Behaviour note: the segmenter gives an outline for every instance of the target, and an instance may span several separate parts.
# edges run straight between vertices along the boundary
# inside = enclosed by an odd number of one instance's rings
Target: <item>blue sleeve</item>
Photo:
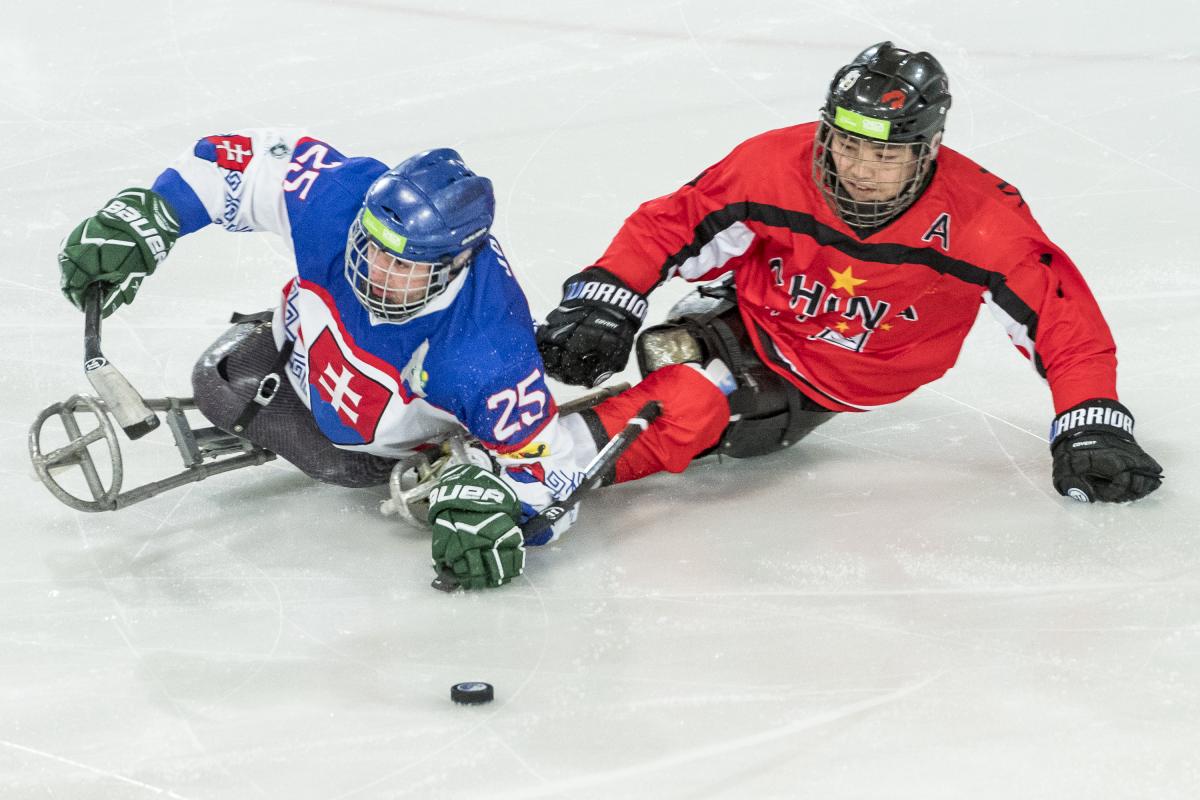
[[[164,198],[175,212],[180,221],[180,234],[184,235],[192,233],[212,223],[207,211],[194,191],[174,168],[167,168],[155,181],[151,189]]]

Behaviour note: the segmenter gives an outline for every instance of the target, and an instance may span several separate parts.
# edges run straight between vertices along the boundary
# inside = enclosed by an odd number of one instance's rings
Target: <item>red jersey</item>
[[[982,301],[994,312],[1017,347],[1049,382],[1057,413],[1090,398],[1115,398],[1116,345],[1087,285],[1070,259],[1046,237],[1016,189],[950,148],[941,148],[930,184],[916,202],[891,223],[863,235],[832,213],[811,176],[815,122],[754,136],[679,191],[643,204],[628,218],[598,263],[643,294],[674,275],[702,282],[733,271],[740,311],[759,357],[813,400],[832,410],[866,410],[896,401],[944,374],[954,364]]]

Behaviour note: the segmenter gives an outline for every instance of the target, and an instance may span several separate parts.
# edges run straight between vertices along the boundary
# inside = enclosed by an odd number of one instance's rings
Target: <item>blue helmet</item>
[[[417,154],[380,176],[370,187],[349,233],[344,274],[361,303],[374,315],[390,321],[400,321],[412,315],[447,288],[469,260],[470,253],[485,240],[494,217],[495,201],[491,181],[479,176],[466,167],[459,153],[446,147]]]

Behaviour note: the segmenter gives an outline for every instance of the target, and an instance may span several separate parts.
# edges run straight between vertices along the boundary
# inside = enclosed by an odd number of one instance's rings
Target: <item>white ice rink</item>
[[[0,561],[0,799],[339,798],[1200,798],[1200,377],[1193,323],[1200,315],[1200,15],[1193,0],[1020,2],[623,0],[251,2],[10,2],[0,8],[0,385],[3,491]],[[752,133],[814,118],[832,73],[863,47],[883,39],[936,53],[949,72],[954,100],[946,141],[1020,187],[1046,231],[1081,265],[1119,342],[1121,397],[1137,416],[1139,439],[1169,476],[1160,492],[1133,506],[1080,506],[1053,493],[1045,434],[1052,414],[1049,392],[985,311],[952,373],[888,410],[836,419],[794,450],[751,461],[702,462],[685,473],[600,492],[560,544],[530,554],[527,575],[503,590],[448,596],[429,589],[428,537],[375,513],[383,492],[317,486],[282,462],[196,484],[117,513],[74,513],[31,479],[26,431],[41,408],[89,387],[81,371],[82,317],[59,296],[55,254],[61,237],[123,186],[148,184],[167,161],[201,136],[253,125],[301,124],[345,151],[395,162],[422,148],[452,145],[498,186],[498,233],[540,318],[557,301],[560,280],[593,260],[637,203],[678,187]],[[183,241],[136,300],[105,324],[105,351],[147,396],[188,394],[192,360],[223,330],[230,311],[268,307],[291,270],[281,241],[211,229]],[[124,447],[137,481],[175,470],[179,460],[165,433]],[[496,701],[475,709],[450,703],[449,685],[472,678],[495,684]],[[659,318],[682,287],[659,292],[650,315]]]

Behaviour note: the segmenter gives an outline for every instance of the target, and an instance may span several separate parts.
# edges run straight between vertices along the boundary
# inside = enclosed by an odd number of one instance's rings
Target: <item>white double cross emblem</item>
[[[322,375],[318,379],[318,383],[330,396],[329,402],[337,412],[344,414],[353,423],[357,423],[359,415],[356,409],[362,399],[362,395],[352,391],[349,387],[354,374],[348,368],[343,366],[340,372],[336,371],[332,364],[327,364]]]
[[[243,148],[240,143],[234,145],[227,141],[222,141],[216,148],[225,150],[225,157],[229,160],[235,161],[239,164],[243,163],[243,157],[251,155],[252,151]]]

